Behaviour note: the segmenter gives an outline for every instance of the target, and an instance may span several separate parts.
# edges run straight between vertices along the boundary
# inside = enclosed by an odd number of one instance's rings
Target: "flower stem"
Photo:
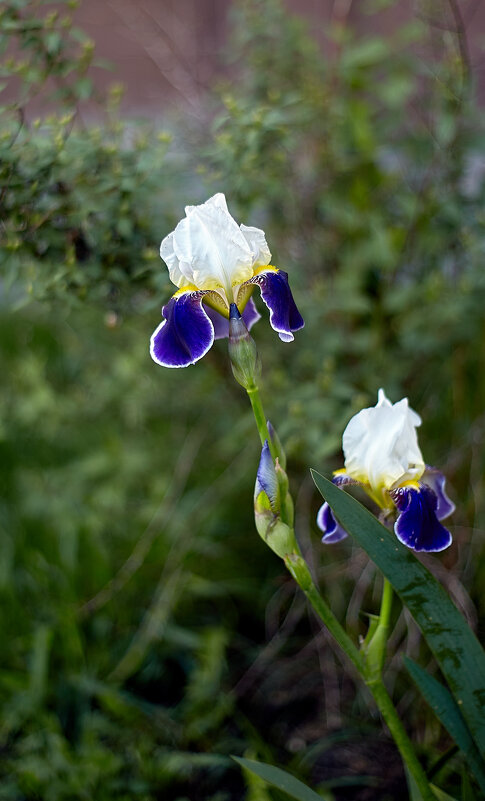
[[[362,649],[365,655],[365,661],[369,677],[376,678],[381,678],[384,665],[389,628],[392,603],[393,591],[392,586],[388,580],[384,576],[384,581],[381,602],[380,612],[376,627],[368,642],[365,643]]]
[[[392,604],[393,591],[391,583],[384,577],[383,591],[381,601],[379,624],[388,631],[389,627],[390,616]]]
[[[423,801],[432,801],[434,796],[431,790],[425,773],[415,754],[413,746],[405,730],[384,684],[382,677],[389,629],[393,595],[392,584],[384,577],[379,618],[374,632],[368,644],[363,647],[364,665],[363,678],[374,699],[385,722],[398,748],[404,763],[420,791]]]
[[[274,461],[276,457],[275,449],[268,431],[267,421],[259,393],[259,388],[255,385],[246,390],[250,400],[261,443],[263,445],[266,440],[268,440],[270,451]]]
[[[415,754],[413,746],[407,734],[384,684],[382,679],[371,679],[367,680],[363,677],[379,709],[381,715],[391,734],[409,773],[413,778],[420,792],[422,801],[437,801],[431,789],[425,772]]]
[[[341,648],[356,667],[360,674],[362,675],[365,669],[364,662],[358,649],[353,642],[318,591],[313,581],[310,586],[306,588],[300,584],[301,587],[313,608],[335,639]],[[292,570],[289,571],[294,575]]]
[[[374,667],[370,667],[323,599],[312,580],[310,584],[304,580],[305,574],[295,569],[296,558],[290,555],[285,561],[290,571],[299,584],[317,614],[359,672],[372,695],[381,715],[389,730],[399,751],[403,761],[419,789],[423,801],[437,801],[430,788],[425,772],[415,754],[413,746],[407,734],[381,677],[382,669],[377,673]],[[388,630],[392,598],[392,586],[386,581],[384,585],[381,606],[381,619],[383,632]],[[384,657],[386,638],[378,641],[382,643],[382,661]]]

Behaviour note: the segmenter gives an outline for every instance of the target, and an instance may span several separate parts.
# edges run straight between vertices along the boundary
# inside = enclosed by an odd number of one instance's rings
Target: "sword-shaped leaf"
[[[312,471],[313,478],[318,489],[344,528],[366,552],[390,582],[415,619],[435,657],[473,737],[480,753],[485,753],[485,654],[474,634],[443,588],[408,548],[404,546],[366,509],[356,500],[316,472]]]

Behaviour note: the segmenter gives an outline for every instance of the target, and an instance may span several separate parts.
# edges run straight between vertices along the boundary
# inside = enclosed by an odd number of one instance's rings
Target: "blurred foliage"
[[[8,286],[13,285],[22,298],[28,291],[38,298],[46,296],[64,298],[68,294],[81,299],[89,296],[119,306],[125,299],[127,286],[131,297],[159,263],[157,243],[160,229],[173,225],[175,210],[167,214],[173,175],[165,160],[171,134],[122,122],[117,112],[123,88],[115,83],[106,99],[95,94],[88,68],[99,65],[93,58],[94,43],[72,26],[72,15],[46,11],[45,2],[8,2],[0,12],[0,53],[4,56],[0,70],[6,102],[1,105],[2,127],[0,135],[0,170],[2,219],[1,242],[4,259],[4,280]],[[103,124],[87,124],[82,116],[94,108],[103,113]],[[166,285],[158,269],[153,284],[160,289]],[[64,2],[67,9],[77,6],[75,2]],[[38,114],[45,107],[52,113]]]
[[[312,521],[317,502],[308,479],[309,464],[325,472],[340,466],[339,438],[349,416],[374,399],[381,384],[394,401],[406,393],[424,421],[420,440],[426,459],[446,470],[457,505],[452,550],[430,562],[470,621],[484,631],[483,580],[485,382],[482,367],[485,293],[483,127],[460,29],[442,30],[451,12],[447,2],[426,3],[426,21],[415,21],[389,38],[355,37],[346,26],[329,30],[324,55],[300,19],[290,17],[276,0],[238,2],[230,51],[231,83],[217,90],[218,112],[209,129],[158,131],[154,125],[119,120],[117,87],[104,99],[92,90],[93,47],[69,20],[69,4],[10,0],[0,8],[0,248],[1,264],[0,353],[3,380],[0,421],[0,627],[4,649],[0,679],[0,799],[175,799],[277,799],[273,791],[245,782],[228,757],[233,752],[285,765],[338,799],[403,799],[401,764],[330,645],[253,529],[251,493],[259,447],[245,399],[229,375],[224,343],[219,341],[201,363],[185,371],[165,371],[149,362],[147,341],[171,288],[157,252],[159,241],[182,216],[183,206],[223,190],[236,219],[265,228],[275,263],[290,272],[292,287],[307,324],[293,345],[283,346],[263,320],[254,330],[264,365],[263,398],[290,456],[291,481],[297,497],[297,530],[335,610],[356,636],[365,629],[360,610],[376,611],[379,581],[361,553],[349,542],[321,552]],[[400,667],[400,651],[428,658],[412,624],[396,605],[389,681],[429,766],[449,744],[438,725],[419,705]],[[459,763],[455,757],[441,767],[440,784],[456,792]],[[380,774],[374,753],[385,753]],[[94,106],[99,121],[85,122]]]

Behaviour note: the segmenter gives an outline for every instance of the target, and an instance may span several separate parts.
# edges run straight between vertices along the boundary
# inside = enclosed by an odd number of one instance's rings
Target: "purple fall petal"
[[[418,490],[411,487],[401,487],[390,493],[400,513],[394,526],[395,534],[402,543],[415,551],[436,552],[443,550],[451,544],[452,540],[451,534],[439,521],[437,517],[438,498],[432,489],[423,483]]]
[[[270,324],[277,333],[282,341],[288,342],[294,339],[293,332],[303,328],[304,322],[295,304],[288,282],[288,274],[281,270],[263,270],[251,279],[248,283],[256,283],[260,288],[262,298],[270,312]]]
[[[250,331],[253,325],[261,319],[261,316],[256,307],[252,298],[249,299],[242,313],[242,317],[247,327],[248,331]]]
[[[176,368],[185,367],[196,362],[205,355],[212,345],[214,340],[214,332],[213,325],[202,305],[203,291],[188,291],[183,293],[174,295],[162,310],[162,316],[165,318],[152,335],[150,345],[150,353],[155,362],[163,366]]]
[[[227,337],[229,333],[229,326],[228,319],[224,317],[218,312],[207,305],[204,305],[205,312],[211,321],[214,329],[214,340],[216,340]]]
[[[322,542],[325,544],[333,544],[338,542],[347,537],[347,533],[338,522],[335,518],[331,509],[326,501],[320,508],[317,514],[317,525],[323,533]]]
[[[434,467],[426,466],[426,469],[422,477],[422,481],[433,490],[437,498],[437,502],[436,515],[439,520],[443,520],[454,512],[456,507],[454,503],[449,498],[445,490],[446,479],[443,473]]]

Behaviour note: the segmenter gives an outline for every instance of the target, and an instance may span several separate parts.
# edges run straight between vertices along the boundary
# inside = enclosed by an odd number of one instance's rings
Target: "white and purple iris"
[[[178,368],[193,364],[205,355],[215,340],[227,336],[229,329],[228,321],[231,304],[235,303],[249,330],[260,317],[251,296],[256,285],[260,287],[261,296],[270,313],[270,324],[284,342],[293,341],[293,332],[303,327],[304,322],[295,304],[289,287],[287,273],[270,265],[271,255],[263,231],[255,227],[239,226],[228,211],[224,194],[218,193],[199,206],[186,206],[186,216],[161,243],[160,255],[167,264],[171,280],[179,289],[162,309],[163,320],[151,337],[150,353],[155,362],[163,366]]]
[[[336,472],[332,481],[339,486],[359,484],[384,512],[390,513],[397,510],[397,518],[393,528],[397,538],[406,546],[416,551],[437,552],[449,547],[452,540],[451,533],[440,523],[456,509],[445,491],[445,477],[439,470],[425,465],[418,443],[416,429],[421,423],[420,417],[409,407],[407,397],[394,404],[386,398],[384,391],[379,389],[377,406],[363,409],[350,420],[343,434],[342,446],[345,458],[345,469]],[[317,524],[324,534],[322,543],[336,543],[348,535],[336,520],[328,504],[324,503],[317,514]]]

